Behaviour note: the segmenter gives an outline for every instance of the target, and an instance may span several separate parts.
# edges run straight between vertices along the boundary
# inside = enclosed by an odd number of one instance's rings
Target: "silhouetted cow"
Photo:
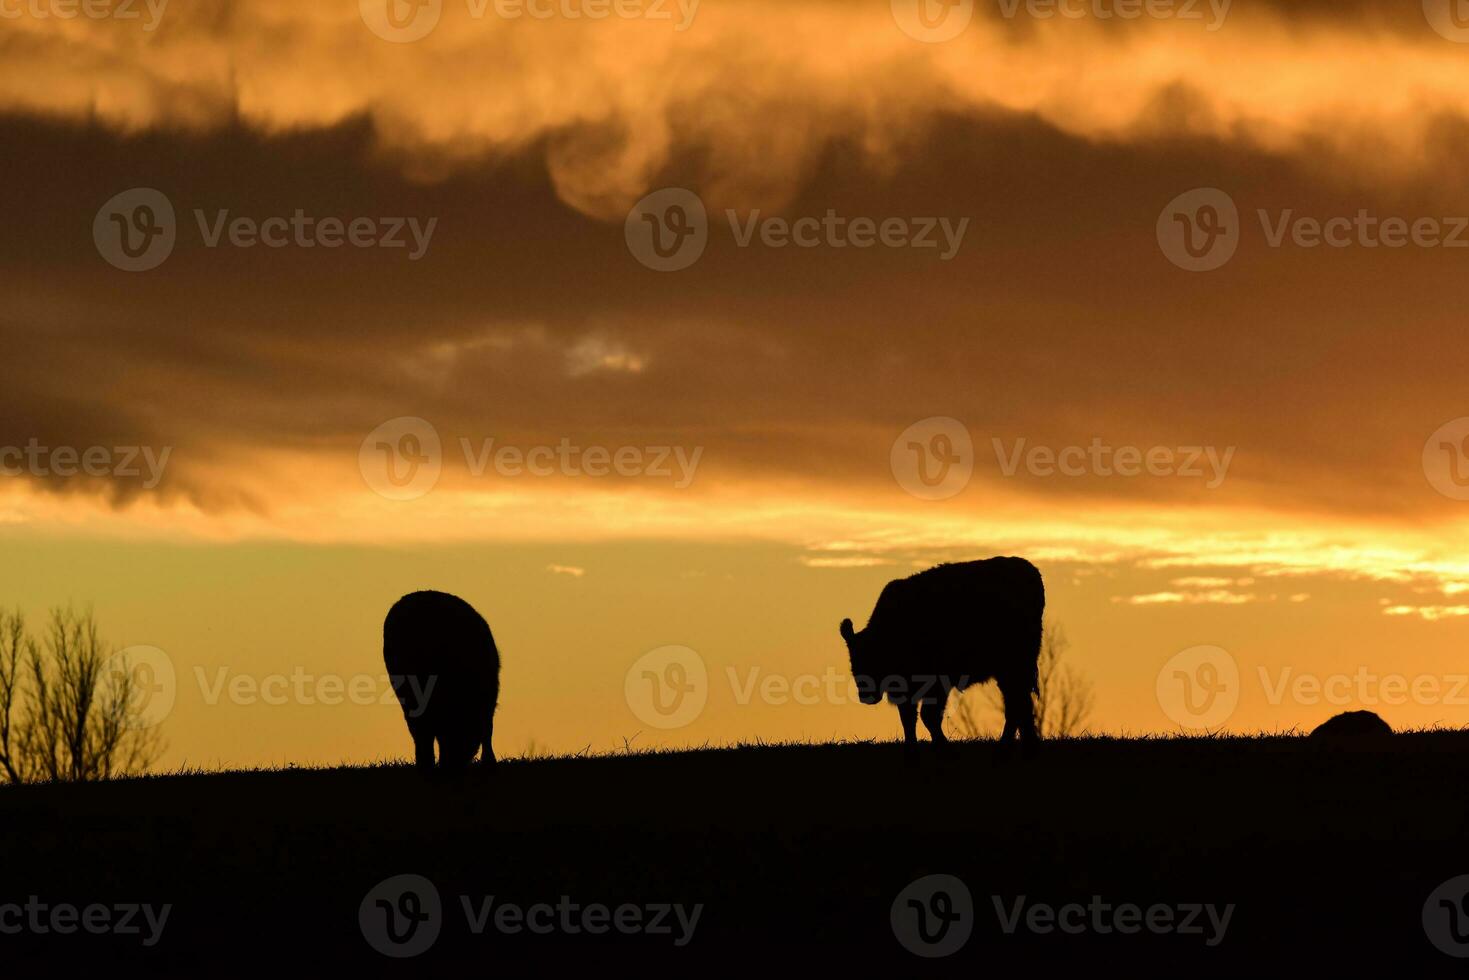
[[[1035,691],[1045,598],[1040,572],[1024,558],[1004,557],[939,566],[889,583],[882,592],[865,629],[854,633],[852,620],[842,620],[840,631],[848,646],[853,674],[862,703],[878,704],[884,695],[898,708],[907,748],[917,744],[916,728],[920,705],[924,724],[937,744],[947,742],[941,726],[949,692],[995,678],[1003,695],[1006,719],[1001,744],[1008,744],[1018,730],[1022,744],[1033,748],[1037,738],[1031,694]]]
[[[489,626],[473,607],[456,596],[434,591],[420,591],[402,597],[389,610],[383,626],[384,661],[414,742],[416,763],[421,770],[434,767],[434,742],[438,742],[440,767],[447,770],[465,769],[483,746],[482,762],[487,765],[495,762],[491,741],[499,684],[499,655]]]

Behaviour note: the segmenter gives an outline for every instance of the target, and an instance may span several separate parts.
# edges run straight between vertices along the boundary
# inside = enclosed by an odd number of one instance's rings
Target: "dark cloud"
[[[271,507],[270,495],[238,475],[272,454],[350,460],[363,436],[387,417],[423,415],[450,437],[704,446],[707,480],[786,480],[820,493],[891,491],[887,452],[903,427],[934,414],[961,418],[977,439],[979,481],[1057,499],[1160,499],[1336,511],[1439,514],[1451,503],[1428,488],[1418,460],[1425,438],[1443,421],[1466,413],[1456,359],[1464,249],[1270,248],[1255,214],[1447,216],[1469,214],[1469,187],[1452,175],[1466,145],[1464,121],[1447,105],[1409,117],[1421,134],[1412,168],[1370,152],[1372,103],[1324,128],[1288,113],[1269,125],[1228,124],[1228,101],[1207,76],[1181,79],[1148,95],[1122,130],[1077,123],[1051,108],[1023,109],[914,89],[862,110],[851,94],[795,93],[781,103],[763,77],[746,92],[695,85],[648,118],[598,109],[585,124],[548,115],[524,126],[499,121],[450,139],[408,137],[396,108],[365,107],[326,123],[303,122],[331,92],[291,89],[277,113],[225,111],[253,100],[216,70],[187,82],[166,65],[155,70],[176,97],[150,103],[141,125],[27,109],[0,118],[8,179],[2,181],[0,444],[169,445],[176,451],[165,489],[206,508]],[[989,439],[1010,443],[1237,447],[1227,484],[1217,491],[1190,480],[1000,477]],[[413,262],[404,249],[207,248],[194,210],[210,215],[437,219],[428,254]],[[968,219],[962,246],[950,262],[931,249],[738,246],[722,210],[749,215]],[[698,191],[713,213],[708,250],[692,268],[669,274],[643,268],[623,243],[627,198],[669,184]],[[111,195],[140,185],[164,191],[179,214],[179,245],[160,269],[131,275],[106,265],[91,242],[93,216]],[[1241,209],[1243,236],[1236,258],[1214,273],[1188,273],[1167,262],[1154,235],[1158,213],[1175,195],[1202,185],[1226,189]],[[1391,18],[1364,3],[1271,6],[1293,26],[1369,34]],[[219,7],[209,24],[190,14],[170,29],[223,43],[253,25]],[[889,79],[933,80],[901,57]],[[746,142],[709,136],[725,123]],[[764,68],[785,56],[780,47],[755,60]],[[10,43],[25,50],[51,42],[39,36]],[[1262,10],[1237,5],[1247,25]]]

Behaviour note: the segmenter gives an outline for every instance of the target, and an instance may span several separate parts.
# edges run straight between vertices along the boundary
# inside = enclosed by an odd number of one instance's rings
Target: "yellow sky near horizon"
[[[535,524],[512,534],[384,541],[297,539],[288,534],[193,537],[181,527],[119,521],[59,530],[59,523],[8,526],[0,593],[40,624],[49,606],[93,603],[107,638],[120,647],[163,651],[170,672],[161,767],[360,763],[407,755],[408,742],[380,664],[380,619],[396,596],[425,586],[453,591],[475,603],[495,629],[505,667],[496,741],[499,753],[613,751],[622,746],[692,746],[756,740],[894,737],[897,713],[856,703],[836,623],[845,616],[863,622],[884,582],[935,562],[1001,553],[1031,555],[1046,576],[1049,613],[1072,641],[1067,658],[1095,686],[1096,706],[1087,728],[1110,733],[1306,730],[1340,710],[1374,709],[1397,727],[1469,724],[1469,673],[1461,654],[1469,628],[1469,568],[1429,549],[1423,536],[1376,534],[1371,545],[1342,545],[1343,529],[1271,530],[1267,516],[1251,531],[1190,535],[1165,515],[1148,535],[1094,522],[1067,529],[1048,522],[926,520],[868,513],[842,528],[839,515],[808,505],[763,522],[720,519],[709,512],[699,533],[679,521],[583,535],[579,521],[557,533]],[[670,647],[695,652],[707,704],[672,728],[662,728],[625,689],[643,656]],[[1223,717],[1190,715],[1156,688],[1182,654],[1215,646],[1226,651],[1237,669],[1237,700]],[[474,510],[452,497],[441,506],[464,517]]]

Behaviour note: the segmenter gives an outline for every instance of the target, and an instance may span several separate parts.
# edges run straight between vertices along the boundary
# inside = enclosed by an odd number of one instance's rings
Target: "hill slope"
[[[894,931],[894,901],[915,881],[934,874],[958,876],[968,899],[944,879],[935,900],[931,881],[898,902],[903,923],[924,913],[932,948],[901,922],[907,943],[931,953],[945,942],[961,942],[945,965],[1095,965],[1100,957],[1145,974],[1182,965],[1205,973],[1274,964],[1349,967],[1387,958],[1422,975],[1458,971],[1463,963],[1437,951],[1424,930],[1424,903],[1442,882],[1469,871],[1469,733],[1402,734],[1389,739],[1325,746],[1305,739],[1091,739],[1048,743],[1037,760],[999,760],[988,743],[908,765],[896,745],[781,746],[501,764],[489,781],[436,784],[403,767],[158,777],[103,785],[21,787],[0,791],[0,901],[47,906],[14,935],[0,935],[0,946],[13,961],[39,958],[53,964],[95,956],[189,969],[200,960],[394,965],[370,944],[428,939],[422,956],[398,965],[625,958],[630,962],[758,957],[770,947],[821,949],[824,963],[870,965],[880,958],[920,965]],[[54,906],[171,906],[155,944],[143,910],[138,935],[63,934],[51,929]],[[422,875],[439,901],[383,879]]]

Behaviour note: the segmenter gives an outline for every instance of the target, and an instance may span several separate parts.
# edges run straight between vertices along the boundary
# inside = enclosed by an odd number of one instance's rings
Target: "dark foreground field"
[[[0,907],[0,928],[27,920],[20,933],[0,935],[0,964],[61,967],[82,959],[236,974],[262,964],[294,975],[311,967],[415,970],[461,961],[491,977],[499,965],[595,959],[660,975],[683,966],[837,969],[899,965],[904,973],[1013,967],[1031,976],[1051,965],[1147,976],[1179,968],[1264,975],[1391,966],[1414,975],[1463,975],[1469,964],[1438,951],[1428,932],[1469,952],[1469,919],[1438,905],[1426,931],[1424,905],[1443,882],[1469,872],[1469,733],[1431,733],[1327,747],[1302,738],[1093,740],[1048,743],[1039,759],[998,761],[990,744],[967,744],[942,761],[929,752],[915,768],[894,744],[763,748],[501,764],[490,784],[428,785],[404,767],[177,776],[99,785],[0,790]],[[172,907],[160,932],[136,912],[137,934],[56,933],[55,908],[105,906],[111,923],[137,903]],[[378,883],[405,873],[424,877],[436,896],[390,884]],[[398,951],[426,943],[418,957],[394,961],[373,944]],[[907,947],[930,952],[960,943],[949,957],[922,960]],[[956,875],[969,897],[946,878],[908,887],[929,875]],[[470,926],[493,898],[483,932]],[[1049,905],[1071,930],[1050,926]]]

